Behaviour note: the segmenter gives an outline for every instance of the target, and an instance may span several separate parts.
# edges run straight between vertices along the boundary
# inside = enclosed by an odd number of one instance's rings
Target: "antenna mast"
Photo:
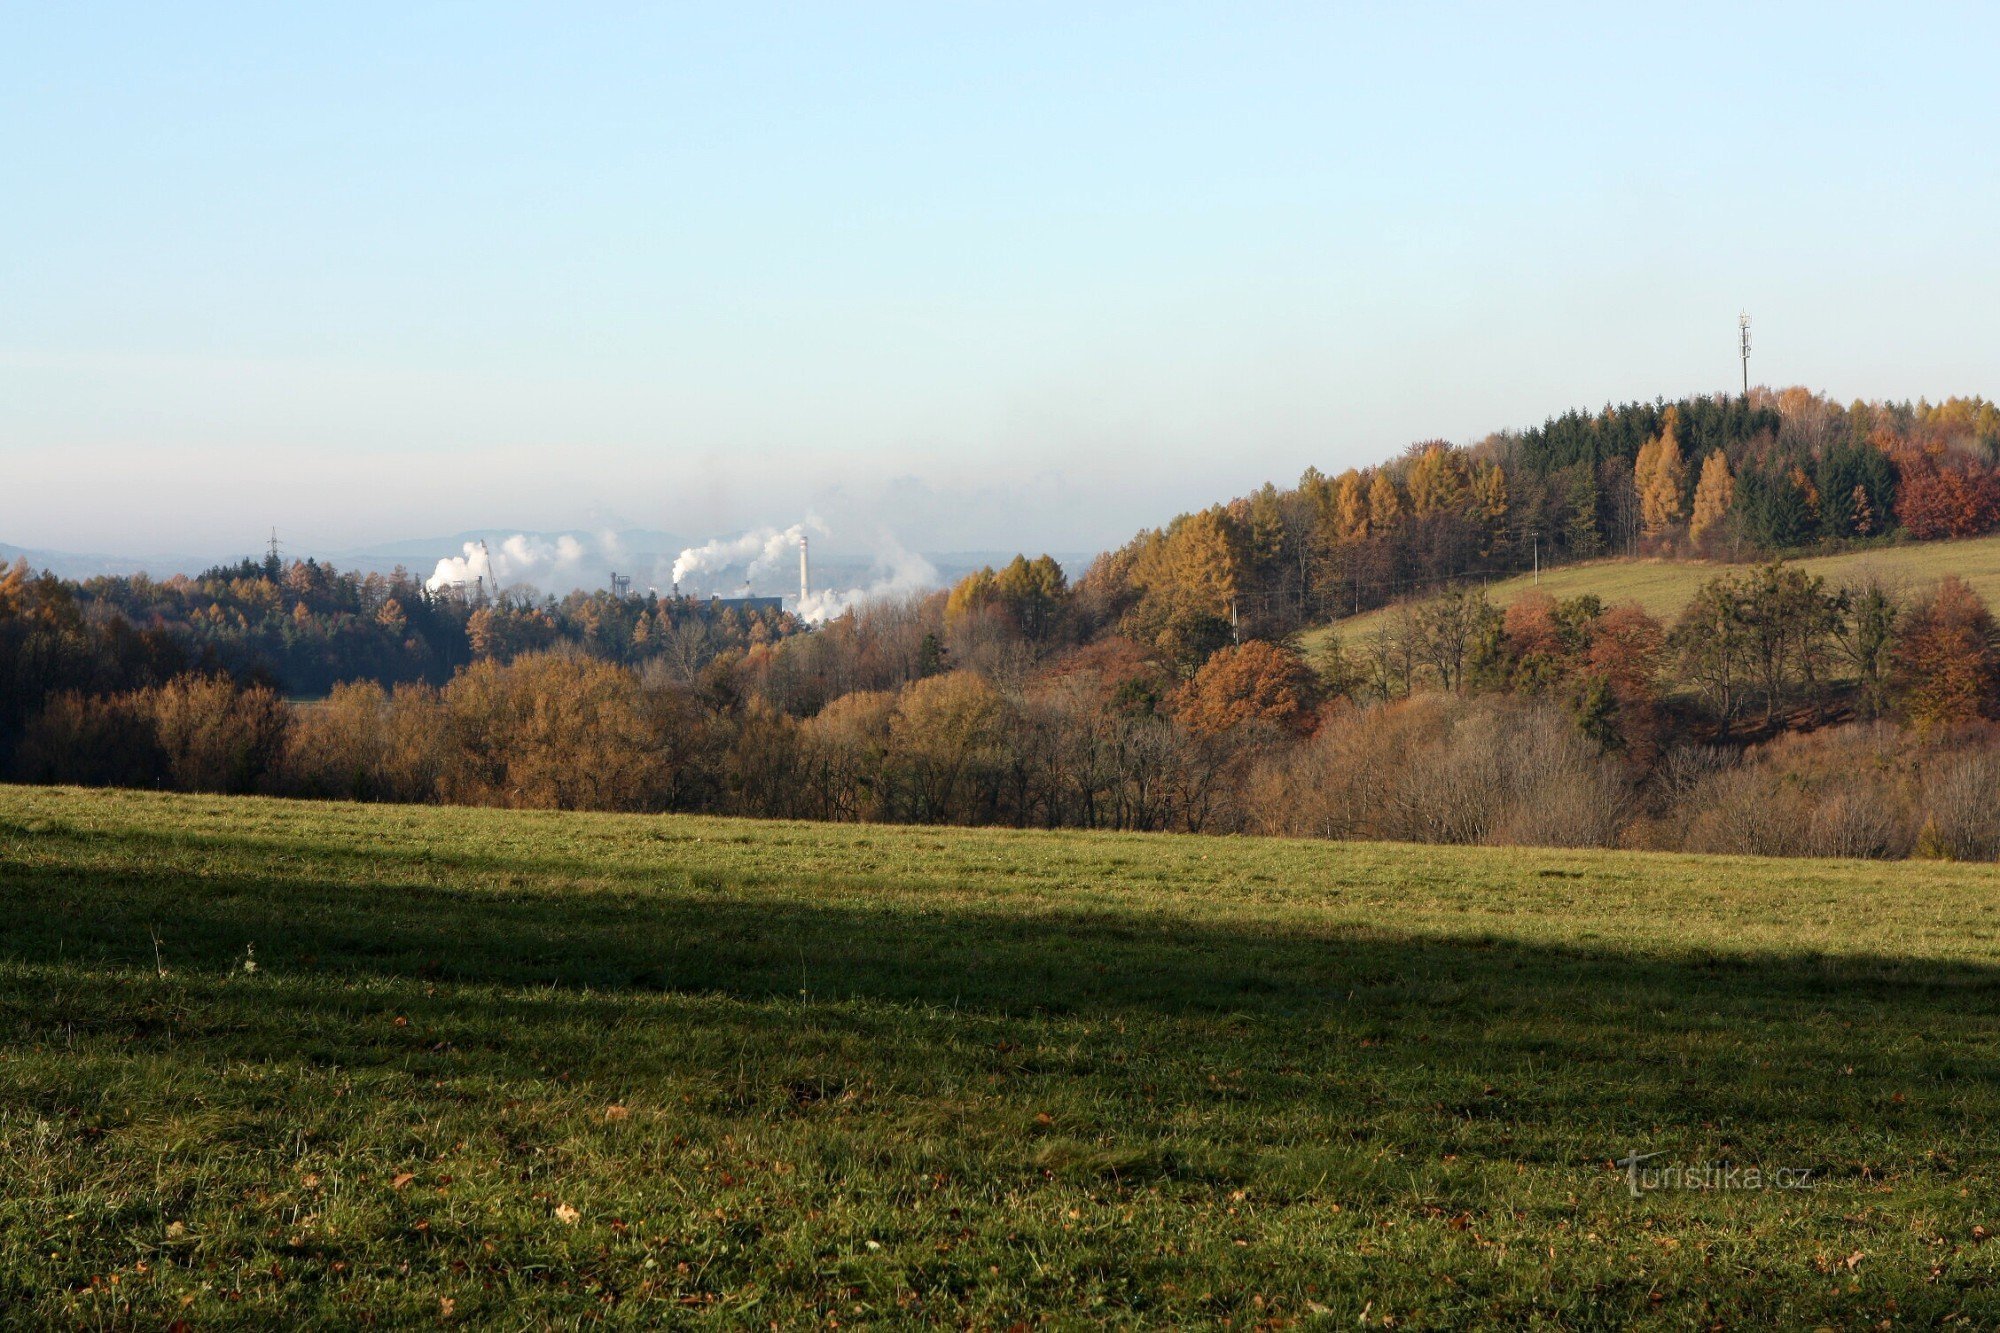
[[[1739,342],[1742,373],[1743,394],[1747,400],[1748,388],[1748,375],[1747,368],[1749,355],[1751,350],[1750,317],[1742,312],[1739,316]]]

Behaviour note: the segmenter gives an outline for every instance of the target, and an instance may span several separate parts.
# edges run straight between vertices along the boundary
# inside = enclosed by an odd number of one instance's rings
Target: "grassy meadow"
[[[1607,606],[1635,601],[1654,617],[1671,624],[1702,584],[1719,575],[1756,567],[1752,564],[1654,558],[1609,558],[1547,569],[1538,580],[1531,574],[1496,580],[1486,586],[1490,601],[1502,607],[1535,588],[1558,600],[1590,593],[1599,596]],[[2000,535],[1961,540],[1913,543],[1798,559],[1789,562],[1837,587],[1876,577],[1916,594],[1948,574],[1957,574],[1991,605],[2000,606]],[[1335,635],[1344,644],[1357,645],[1386,627],[1398,612],[1393,607],[1368,612],[1301,633],[1300,644],[1309,654],[1322,648]]]
[[[2000,1326],[2000,938],[2000,874],[1991,868],[780,823],[298,803],[11,787],[0,789],[0,1298],[11,1322],[76,1327],[452,1326],[1228,1326],[1672,1328]],[[1791,1188],[1632,1188],[1613,1160],[1636,1152],[1653,1168],[1751,1167]]]

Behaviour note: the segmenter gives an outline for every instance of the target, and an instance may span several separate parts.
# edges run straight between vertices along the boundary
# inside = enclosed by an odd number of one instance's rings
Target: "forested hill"
[[[1836,581],[1806,562],[1702,569],[1684,598],[1648,606],[1592,588],[1489,598],[1480,577],[1615,551],[1721,555],[1854,550],[1981,533],[2000,525],[2000,412],[1983,400],[1840,406],[1802,391],[1618,407],[1460,446],[1428,442],[1383,465],[1261,490],[1141,534],[1075,579],[1045,554],[975,571],[949,590],[874,602],[808,631],[785,612],[596,593],[535,601],[431,591],[409,576],[354,575],[308,561],[244,563],[189,579],[64,581],[15,567],[0,574],[0,775],[35,781],[423,801],[922,822],[1269,832],[1404,840],[1533,842],[1838,855],[2000,856],[2000,631],[1978,588],[1956,576],[1905,588],[1881,577]],[[1304,657],[1293,631],[1422,590],[1390,632]]]
[[[1098,597],[1116,607],[1130,637],[1183,663],[1198,662],[1234,632],[1272,638],[1461,580],[1619,553],[1747,557],[1895,540],[1972,536],[2000,528],[2000,408],[1982,398],[1841,404],[1796,388],[1569,411],[1528,430],[1499,432],[1471,446],[1422,441],[1387,463],[1330,476],[1311,468],[1289,489],[1273,485],[1141,534],[1099,562],[1086,578]]]

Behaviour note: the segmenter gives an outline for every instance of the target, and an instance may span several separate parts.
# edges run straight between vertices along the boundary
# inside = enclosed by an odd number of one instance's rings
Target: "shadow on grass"
[[[2000,1107],[2000,1062],[1989,1036],[2000,1007],[2000,975],[1982,966],[1880,956],[1741,955],[1562,947],[1491,938],[1437,938],[1324,923],[1302,911],[1232,928],[1159,910],[1018,913],[899,890],[858,905],[853,883],[775,889],[730,884],[727,876],[629,868],[611,873],[580,865],[602,888],[454,889],[403,877],[421,857],[344,855],[190,875],[160,857],[169,840],[136,832],[76,838],[76,860],[16,865],[0,888],[0,958],[152,968],[155,930],[174,969],[219,976],[253,949],[265,973],[594,992],[593,1011],[620,995],[676,993],[747,1000],[878,1001],[1002,1019],[1060,1018],[1170,1023],[1223,1058],[1253,1029],[1272,1062],[1312,1065],[1314,1043],[1337,1042],[1370,1052],[1363,1067],[1458,1063],[1470,1071],[1595,1079],[1636,1110],[1675,1121],[1788,1107],[1788,1115],[1832,1123],[1861,1113],[1855,1094],[1883,1086],[1959,1085],[1952,1116]]]
[[[1078,912],[927,892],[919,865],[892,891],[866,896],[861,878],[809,880],[780,890],[715,871],[574,866],[588,891],[566,892],[547,860],[518,888],[519,861],[245,850],[197,873],[173,864],[187,845],[154,835],[54,833],[0,847],[1,1040],[114,1055],[170,1052],[191,1064],[369,1071],[420,1111],[475,1084],[568,1089],[595,1107],[637,1088],[718,1134],[755,1119],[894,1116],[938,1153],[963,1152],[964,1174],[1021,1191],[1080,1176],[1091,1188],[1152,1176],[1200,1192],[1254,1185],[1261,1200],[1313,1203],[1330,1174],[1347,1199],[1425,1217],[1515,1211],[1517,1169],[1552,1166],[1550,1196],[1591,1191],[1597,1208],[1623,1197],[1602,1162],[1637,1144],[1803,1166],[1858,1193],[1890,1181],[1943,1198],[1993,1174],[1992,1126],[2000,1107],[2000,977],[1987,967],[1880,956],[1699,955],[1664,939],[1655,951],[1445,938],[1332,925],[1306,911],[1246,903],[1241,925],[1156,907]],[[120,1091],[84,1071],[20,1089],[38,1115],[118,1121]],[[1743,1311],[1779,1309],[1804,1268],[1738,1282]],[[1885,1278],[1910,1310],[1951,1308],[1917,1265]],[[1796,1234],[1847,1253],[1838,1190]],[[1646,1309],[1645,1285],[1629,1275],[1592,1278],[1609,1284],[1596,1308]],[[154,983],[154,930],[174,982]],[[233,974],[253,942],[260,975]],[[512,1153],[542,1146],[516,1126]],[[439,887],[438,870],[473,888]]]

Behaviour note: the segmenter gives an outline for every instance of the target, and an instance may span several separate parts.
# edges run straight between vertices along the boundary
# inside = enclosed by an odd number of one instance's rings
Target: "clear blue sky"
[[[471,527],[648,526],[701,535],[819,510],[849,533],[883,520],[915,546],[1086,549],[1263,481],[1377,460],[1419,437],[1471,438],[1573,405],[1729,387],[1739,307],[1756,319],[1755,379],[1868,397],[2000,391],[2000,103],[1994,10],[1979,5],[1527,7],[1004,4],[976,6],[8,5],[0,11],[0,541],[78,549],[250,548],[269,523],[320,549]]]

